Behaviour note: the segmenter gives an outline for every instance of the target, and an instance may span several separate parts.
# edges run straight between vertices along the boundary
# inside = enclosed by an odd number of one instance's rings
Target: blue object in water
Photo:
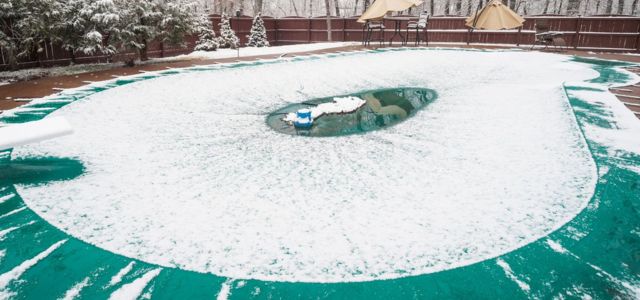
[[[301,109],[296,112],[296,119],[294,122],[294,126],[297,128],[308,128],[312,127],[313,123],[313,120],[311,116],[311,111],[308,109]]]

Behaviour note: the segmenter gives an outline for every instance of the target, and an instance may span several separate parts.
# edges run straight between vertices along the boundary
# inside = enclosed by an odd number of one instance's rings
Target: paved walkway
[[[30,99],[43,97],[54,93],[62,89],[79,87],[91,81],[101,81],[110,79],[114,77],[130,75],[144,72],[161,70],[171,68],[179,68],[197,65],[206,65],[230,62],[277,58],[283,54],[271,54],[273,55],[252,56],[237,58],[190,60],[158,63],[131,67],[119,67],[107,70],[84,73],[80,74],[51,77],[19,82],[0,86],[0,111],[14,108],[27,103]],[[640,118],[640,84],[611,90],[624,104]],[[640,63],[640,56],[617,54],[601,54],[571,50],[562,54],[606,59],[627,61],[636,63]],[[286,55],[304,55],[335,52],[360,50],[365,48],[358,45],[356,46],[344,46],[320,50],[290,53]],[[438,44],[432,46],[439,47],[478,48],[490,49],[505,48],[494,46],[475,46]],[[633,72],[640,75],[640,68],[627,68]]]

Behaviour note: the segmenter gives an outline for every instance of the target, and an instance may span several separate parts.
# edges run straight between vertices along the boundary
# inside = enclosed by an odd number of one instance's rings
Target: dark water
[[[434,101],[437,97],[437,93],[433,90],[422,88],[394,88],[360,92],[348,95],[335,96],[307,101],[300,103],[292,104],[277,110],[268,115],[266,122],[270,127],[279,132],[295,135],[325,137],[330,136],[340,136],[367,132],[380,129],[394,125],[412,116],[421,108]],[[312,108],[319,104],[332,102],[334,97],[345,97],[353,96],[367,101],[364,105],[352,113],[324,115],[316,119],[311,129],[299,129],[282,121],[285,115],[303,108]]]

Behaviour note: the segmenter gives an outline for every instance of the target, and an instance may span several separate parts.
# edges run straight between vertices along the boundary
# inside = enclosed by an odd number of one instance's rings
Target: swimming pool
[[[74,136],[14,150],[7,175],[2,211],[7,213],[5,246],[0,284],[5,292],[29,296],[76,291],[86,297],[123,293],[167,298],[230,293],[231,297],[341,297],[354,294],[365,298],[399,296],[544,296],[561,294],[630,295],[637,291],[637,235],[638,218],[630,208],[638,203],[638,151],[630,135],[635,130],[606,89],[606,85],[632,82],[636,78],[617,68],[625,63],[586,60],[551,54],[512,51],[465,51],[445,49],[392,49],[181,69],[141,75],[95,84],[49,97],[2,118],[6,122],[25,122],[49,114],[66,116],[77,129]],[[284,135],[269,128],[264,120],[270,112],[290,104],[369,90],[420,86],[435,91],[439,97],[406,120],[388,128],[350,136],[315,138]],[[65,275],[69,282],[43,278],[43,272]],[[614,245],[605,244],[615,232]]]

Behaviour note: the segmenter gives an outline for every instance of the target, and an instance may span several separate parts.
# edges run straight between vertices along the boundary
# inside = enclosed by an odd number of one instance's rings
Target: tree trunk
[[[325,0],[325,6],[327,25],[327,39],[330,43],[332,41],[331,22],[331,21],[330,0]]]
[[[569,0],[567,4],[567,14],[574,15],[580,14],[579,13],[579,11],[580,1],[574,0]]]
[[[15,51],[15,47],[14,47],[10,45],[7,49],[6,47],[7,53],[7,62],[9,66],[10,70],[14,71],[18,69],[18,63]]]
[[[313,15],[313,4],[314,0],[310,0],[309,5],[309,16],[312,17]]]
[[[364,13],[366,11],[370,4],[370,0],[364,0],[363,3],[363,8],[362,12]]]
[[[295,1],[293,0],[291,0],[291,3],[294,10],[295,16],[300,16],[298,12],[297,8],[295,4]]]
[[[339,0],[334,0],[334,3],[336,15],[338,17],[340,17],[340,11],[339,4]]]
[[[356,16],[357,14],[358,2],[360,1],[356,0],[355,0],[353,14],[353,16]]]
[[[632,3],[631,8],[631,15],[635,15],[637,10],[638,2],[638,0],[634,0]]]
[[[142,42],[143,47],[139,49],[139,54],[141,62],[142,61],[147,61],[148,59],[148,44],[146,39],[143,39]]]
[[[69,51],[68,49],[69,53],[71,62],[71,66],[72,65],[76,64],[76,60],[75,51],[72,49],[70,49]]]
[[[607,0],[607,2],[603,13],[606,14],[612,14],[613,4],[613,0]]]

